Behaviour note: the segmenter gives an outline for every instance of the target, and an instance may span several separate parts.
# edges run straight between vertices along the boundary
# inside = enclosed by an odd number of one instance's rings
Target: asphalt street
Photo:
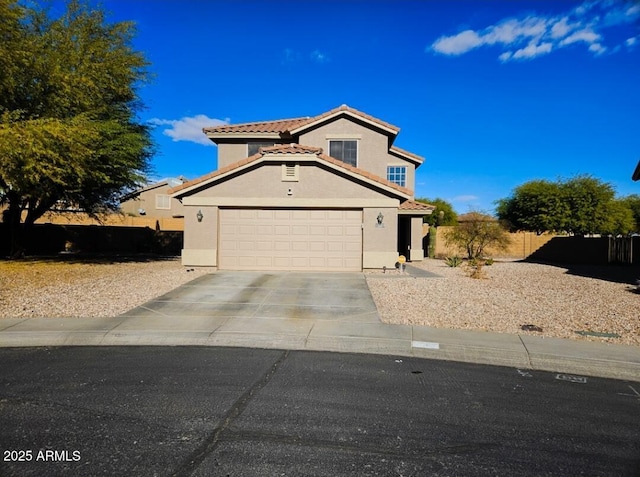
[[[0,348],[0,476],[94,476],[103,475],[152,476],[325,476],[410,476],[563,475],[640,476],[640,387],[638,383],[522,369],[394,356],[216,347],[75,347],[71,348]]]

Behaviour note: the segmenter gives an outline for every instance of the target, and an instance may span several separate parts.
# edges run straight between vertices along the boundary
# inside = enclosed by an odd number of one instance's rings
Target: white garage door
[[[362,267],[362,210],[302,210],[280,209],[220,209],[219,269],[240,270],[306,270],[329,271],[360,271]]]

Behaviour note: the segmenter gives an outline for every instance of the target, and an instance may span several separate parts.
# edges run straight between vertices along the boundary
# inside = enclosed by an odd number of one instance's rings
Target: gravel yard
[[[182,266],[179,259],[157,259],[117,260],[99,259],[82,262],[68,259],[0,261],[0,318],[15,317],[108,317],[115,316],[144,303],[210,271],[202,268],[186,269]]]
[[[498,262],[484,268],[486,279],[473,279],[467,276],[466,266],[451,268],[440,260],[426,260],[413,265],[441,276],[440,278],[416,278],[399,275],[395,270],[384,275],[379,272],[367,273],[367,280],[382,319],[385,323],[423,325],[435,327],[481,330],[508,333],[526,333],[540,336],[578,339],[605,342],[640,345],[640,294],[635,293],[635,279],[640,278],[639,267],[597,267],[577,266],[570,269],[558,266],[521,262]],[[581,336],[575,331],[582,331],[619,334],[620,338]],[[529,324],[542,328],[543,332],[524,332],[520,326]]]
[[[437,274],[439,278],[415,278],[389,271],[385,274],[379,271],[365,273],[368,283],[382,320],[387,323],[423,325],[435,327],[482,330],[509,333],[529,333],[534,335],[640,345],[640,294],[634,293],[635,279],[640,278],[640,269],[627,267],[574,267],[570,269],[557,266],[520,262],[499,262],[485,268],[487,278],[480,280],[469,278],[464,267],[450,268],[441,260],[426,260],[413,265]],[[178,259],[95,260],[79,261],[70,257],[65,259],[43,260],[0,261],[0,318],[15,317],[112,317],[142,304],[210,271],[206,268],[185,269]],[[581,336],[574,331],[617,333],[621,338],[609,338]],[[524,332],[520,326],[529,324],[542,328],[542,332]]]

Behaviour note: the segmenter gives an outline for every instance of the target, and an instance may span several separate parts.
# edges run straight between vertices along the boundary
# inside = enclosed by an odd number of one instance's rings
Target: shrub
[[[445,259],[445,263],[450,267],[457,267],[461,265],[463,261],[462,258],[456,255],[457,256],[452,256],[448,257]]]
[[[485,249],[490,248],[497,250],[506,250],[510,242],[510,238],[506,231],[493,217],[477,212],[471,212],[465,215],[465,220],[460,222],[459,226],[453,228],[445,233],[445,241],[449,246],[454,246],[467,254],[467,258],[471,259],[479,257],[483,257]]]

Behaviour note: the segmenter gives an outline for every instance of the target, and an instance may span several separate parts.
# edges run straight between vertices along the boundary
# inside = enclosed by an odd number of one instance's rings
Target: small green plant
[[[461,265],[463,261],[461,257],[460,257],[456,255],[455,256],[451,256],[446,258],[445,261],[446,265],[450,267],[457,267]]]
[[[494,260],[493,258],[490,258],[486,259],[484,264],[487,266],[490,266],[494,264]]]

